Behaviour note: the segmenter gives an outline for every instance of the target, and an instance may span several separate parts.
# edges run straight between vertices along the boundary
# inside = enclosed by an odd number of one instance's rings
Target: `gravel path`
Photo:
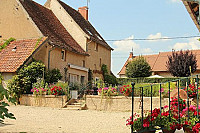
[[[57,107],[56,109],[45,107],[41,107],[21,106],[10,106],[9,108],[9,112],[15,113],[14,114],[17,119],[16,120],[6,119],[5,121],[5,125],[0,125],[0,133],[7,132],[49,132],[47,133],[52,132],[75,133],[130,133],[130,129],[124,124],[126,124],[126,120],[131,114],[131,112],[106,112],[102,111],[84,110],[79,111],[73,110],[58,109]]]

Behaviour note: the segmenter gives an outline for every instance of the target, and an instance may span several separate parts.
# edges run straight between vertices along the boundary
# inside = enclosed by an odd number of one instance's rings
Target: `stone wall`
[[[132,107],[132,98],[130,97],[121,96],[117,96],[107,97],[101,98],[101,96],[87,95],[86,98],[86,102],[88,109],[95,110],[112,111],[131,111]],[[149,97],[144,97],[144,110],[150,110],[151,108],[151,98]],[[137,112],[141,111],[141,109],[139,107],[140,103],[140,99],[139,97],[135,97],[134,100],[134,111]],[[159,97],[153,97],[153,109],[156,108],[160,108],[160,102]],[[168,98],[164,98],[166,99],[162,99],[162,105],[168,105]]]
[[[38,96],[37,97],[34,95],[22,95],[20,99],[19,98],[20,104],[21,105],[31,106],[44,107],[60,108],[63,108],[61,107],[65,106],[65,102],[67,99],[67,97],[65,96],[57,96],[55,97],[54,95],[50,95]]]

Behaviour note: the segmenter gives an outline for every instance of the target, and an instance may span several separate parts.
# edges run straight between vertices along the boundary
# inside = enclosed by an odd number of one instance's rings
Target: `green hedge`
[[[178,80],[181,79],[180,82],[181,86],[184,86],[186,81],[186,79],[184,78],[180,79],[182,78],[175,77],[173,78],[118,78],[117,80],[119,85],[120,83],[121,85],[126,84],[131,82],[138,83],[164,83],[170,81]]]

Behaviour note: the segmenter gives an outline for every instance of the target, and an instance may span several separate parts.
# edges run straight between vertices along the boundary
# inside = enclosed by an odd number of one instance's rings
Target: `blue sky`
[[[139,38],[157,38],[164,37],[187,36],[200,35],[192,20],[189,15],[184,6],[181,0],[90,0],[89,7],[89,20],[97,30],[104,38],[106,40],[130,39]],[[112,42],[108,41],[108,44],[115,49],[112,53],[112,70],[115,75],[119,72],[121,68],[127,59],[133,46],[133,51],[134,55],[156,54],[163,51],[171,51],[172,48],[177,50],[182,49],[196,49],[200,48],[200,44],[197,38],[191,38],[189,39],[163,40],[155,41],[116,41]],[[76,9],[87,4],[87,0],[61,0],[72,7]],[[45,0],[34,0],[40,4],[44,4]]]

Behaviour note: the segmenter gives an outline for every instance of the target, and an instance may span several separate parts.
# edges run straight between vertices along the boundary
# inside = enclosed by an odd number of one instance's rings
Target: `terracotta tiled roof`
[[[40,40],[36,39],[20,40],[11,42],[7,47],[0,52],[0,72],[16,72],[18,68],[23,65],[26,60],[30,57],[35,50],[41,46],[46,39],[46,37],[45,37]]]
[[[47,36],[49,39],[54,45],[73,52],[83,54],[87,54],[81,47],[72,37],[66,30],[64,27],[53,13],[52,11],[37,3],[31,0],[20,0],[21,3],[32,19],[44,36]]]
[[[101,36],[91,24],[89,21],[85,20],[85,19],[79,12],[63,2],[59,0],[58,1],[66,11],[74,20],[87,35],[91,37],[92,40],[104,46],[109,49],[112,49],[113,50],[105,41]]]
[[[150,65],[153,72],[159,71],[166,72],[167,70],[166,63],[168,60],[168,56],[173,54],[171,53],[173,52],[160,52],[159,54],[151,55],[144,55],[143,58],[144,56],[146,60],[149,64]],[[196,55],[197,63],[197,70],[200,70],[200,50],[190,50],[192,53]],[[124,75],[125,73],[126,66],[127,64],[127,60],[124,65],[120,72],[119,71],[118,75]],[[134,57],[134,58],[138,58],[136,57],[138,56]],[[129,55],[129,58],[128,59],[131,57]]]
[[[126,68],[126,66],[129,62],[130,61],[134,60],[132,59],[136,57],[135,56],[134,57],[132,52],[130,52],[130,54],[127,60],[122,68],[118,74],[118,75],[125,74]]]

